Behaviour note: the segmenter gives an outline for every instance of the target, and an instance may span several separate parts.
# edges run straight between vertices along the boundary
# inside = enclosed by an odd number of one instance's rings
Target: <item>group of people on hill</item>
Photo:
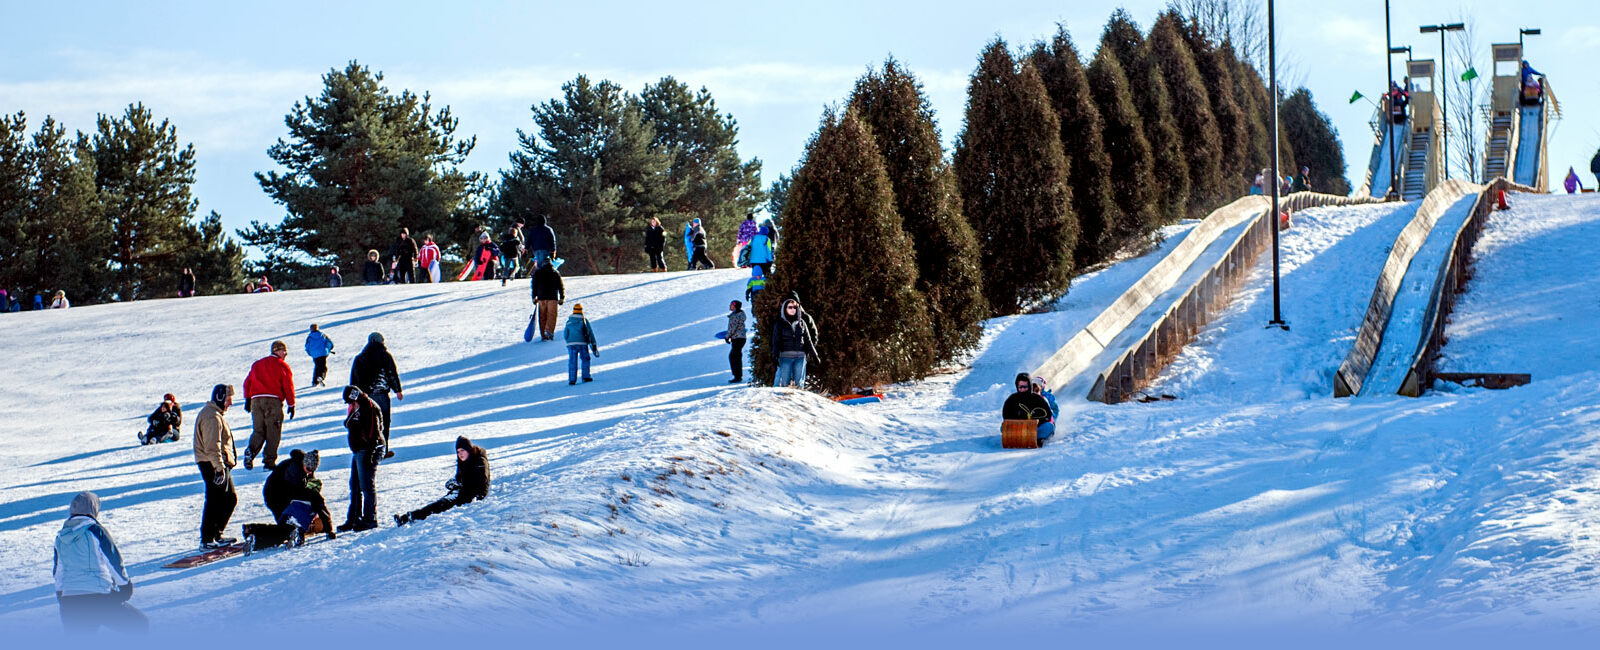
[[[1291,193],[1313,191],[1308,167],[1300,166],[1298,176],[1284,175],[1279,181],[1279,196],[1285,196]],[[1250,190],[1250,195],[1266,195],[1271,187],[1270,181],[1272,174],[1268,168],[1262,168],[1256,176]]]

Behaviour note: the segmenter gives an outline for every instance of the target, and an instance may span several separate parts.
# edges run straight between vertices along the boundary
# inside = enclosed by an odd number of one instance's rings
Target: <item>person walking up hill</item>
[[[305,343],[305,351],[313,359],[314,367],[312,386],[324,386],[327,373],[327,357],[334,353],[334,344],[324,333],[320,331],[317,324],[311,324]]]
[[[562,277],[548,258],[539,263],[538,269],[533,273],[531,281],[531,296],[537,312],[537,318],[542,341],[553,340],[558,312],[558,306],[564,302],[564,285]]]
[[[383,435],[383,444],[386,449],[385,458],[393,457],[394,453],[389,447],[392,416],[389,394],[393,390],[396,399],[403,400],[403,390],[394,359],[387,349],[383,335],[377,332],[371,332],[366,346],[353,361],[349,384],[361,389],[380,409]]]
[[[253,429],[244,461],[246,470],[253,470],[253,461],[258,453],[262,454],[265,469],[269,470],[275,468],[284,420],[285,404],[288,417],[292,419],[295,413],[295,395],[292,371],[285,360],[288,353],[286,344],[282,340],[271,343],[271,353],[253,364],[244,382],[244,395],[247,411],[251,413]]]
[[[597,342],[590,324],[584,314],[583,305],[575,304],[564,328],[564,339],[568,346],[569,358],[568,373],[569,385],[575,385],[579,378],[579,366],[581,361],[581,378],[583,382],[593,381],[590,371],[590,355],[598,357]]]

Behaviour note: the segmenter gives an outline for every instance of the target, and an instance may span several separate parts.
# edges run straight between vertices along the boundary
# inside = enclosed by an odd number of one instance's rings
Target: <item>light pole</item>
[[[1390,0],[1385,0],[1385,27],[1387,52],[1386,57],[1386,66],[1387,84],[1384,88],[1386,98],[1383,118],[1384,136],[1388,151],[1388,165],[1391,177],[1388,190],[1385,196],[1385,200],[1396,200],[1400,197],[1397,186],[1399,181],[1399,171],[1395,163],[1395,147],[1392,128],[1393,124],[1392,119],[1394,97],[1389,94],[1394,87],[1394,83],[1392,75],[1392,55],[1395,51],[1392,42],[1390,14]],[[1269,10],[1269,24],[1271,15]]]
[[[1279,167],[1279,100],[1275,74],[1275,9],[1274,0],[1267,0],[1269,72],[1269,94],[1272,106],[1271,132],[1270,136],[1272,144],[1271,169],[1271,212],[1269,216],[1269,224],[1272,232],[1273,276],[1273,318],[1268,325],[1284,330],[1290,329],[1281,314],[1279,266],[1280,194],[1281,185]]]
[[[1519,30],[1519,56],[1523,46],[1523,36],[1528,35],[1541,35],[1541,29],[1537,28],[1523,28]]]
[[[1438,80],[1442,83],[1442,105],[1441,109],[1444,115],[1442,122],[1442,131],[1444,170],[1444,179],[1449,180],[1448,133],[1449,122],[1448,103],[1448,90],[1447,55],[1445,49],[1445,33],[1449,31],[1462,31],[1466,28],[1463,23],[1429,25],[1420,27],[1420,32],[1424,34],[1438,32],[1440,36],[1440,75]]]

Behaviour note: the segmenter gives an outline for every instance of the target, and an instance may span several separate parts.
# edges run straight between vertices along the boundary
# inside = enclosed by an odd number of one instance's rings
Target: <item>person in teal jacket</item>
[[[148,618],[128,602],[133,592],[133,586],[114,540],[99,522],[100,500],[96,493],[84,491],[76,495],[70,504],[69,516],[54,540],[53,574],[62,623],[67,633],[95,633],[102,625],[120,631],[141,632],[148,630]]]
[[[770,275],[774,256],[774,250],[772,240],[772,226],[762,226],[757,235],[753,237],[747,245],[750,251],[748,259],[750,265],[761,268],[763,276]]]
[[[590,354],[597,358],[598,354],[597,342],[590,324],[584,314],[583,305],[579,303],[574,305],[571,314],[564,325],[564,339],[568,347],[569,356],[568,373],[570,386],[578,383],[580,359],[582,372],[581,377],[583,382],[593,381],[590,371]]]

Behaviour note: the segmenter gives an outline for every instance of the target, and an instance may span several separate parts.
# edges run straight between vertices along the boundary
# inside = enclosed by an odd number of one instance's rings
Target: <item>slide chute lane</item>
[[[1519,121],[1517,151],[1513,181],[1521,184],[1538,188],[1537,177],[1540,167],[1539,155],[1541,151],[1541,141],[1544,137],[1543,106],[1521,106],[1519,110]]]
[[[1401,174],[1403,182],[1407,143],[1405,135],[1409,130],[1409,124],[1395,124],[1384,122],[1369,164],[1369,191],[1367,195],[1374,198],[1384,198],[1389,190],[1390,180],[1389,139],[1394,137],[1394,154],[1401,160]]]

